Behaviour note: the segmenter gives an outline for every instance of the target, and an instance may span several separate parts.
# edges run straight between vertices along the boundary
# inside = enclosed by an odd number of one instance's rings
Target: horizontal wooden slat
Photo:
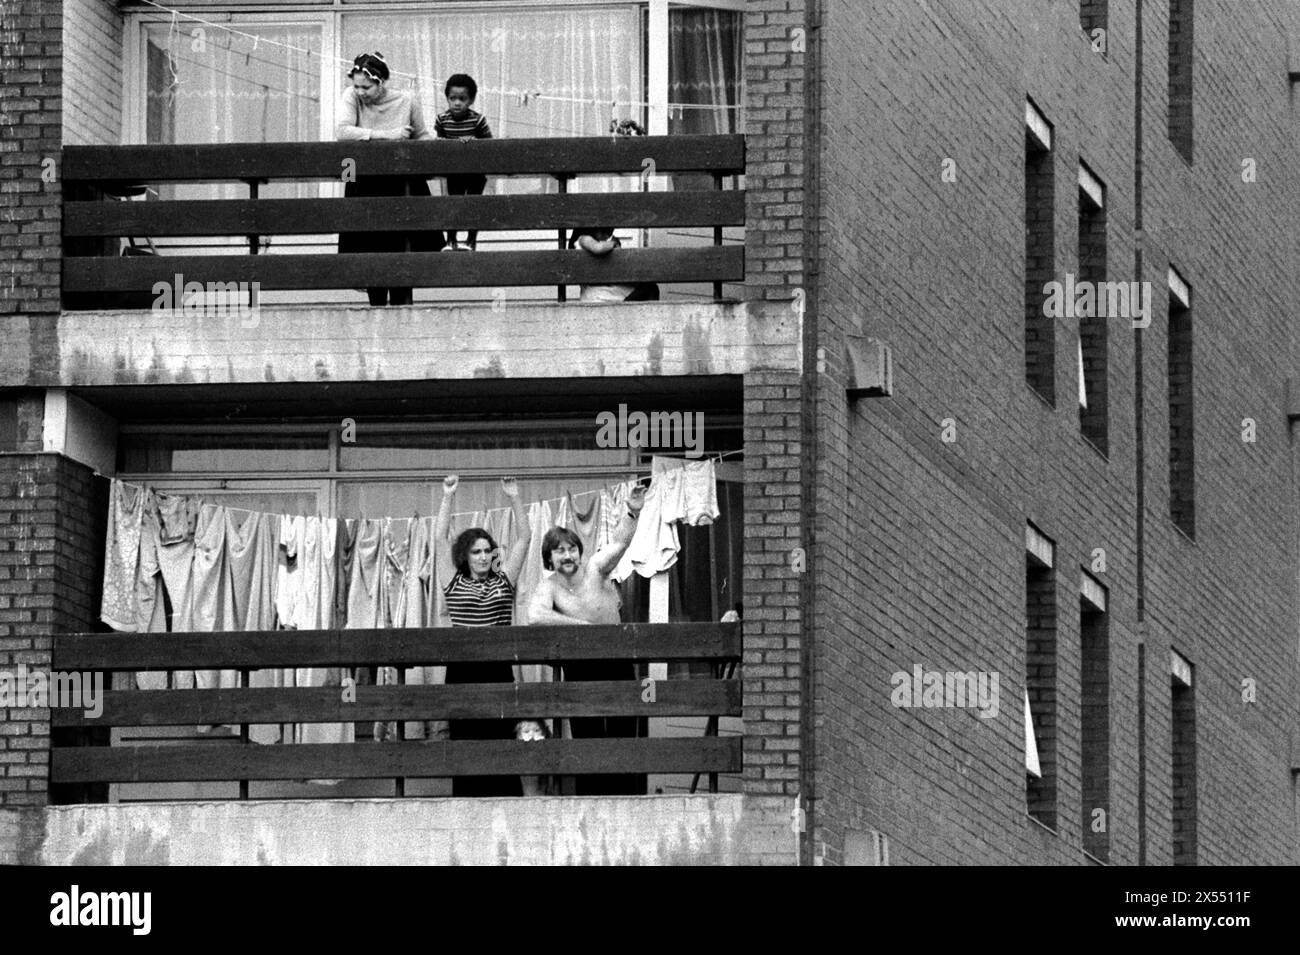
[[[512,684],[467,684],[416,686],[355,687],[355,702],[343,702],[339,687],[132,691],[106,691],[101,715],[88,717],[82,709],[52,709],[51,720],[54,727],[213,725],[224,724],[361,722],[379,720],[443,720],[447,719],[594,716],[741,716],[741,686],[739,680],[656,680],[653,703],[643,699],[647,689],[638,681],[603,681]]]
[[[710,737],[690,739],[582,739],[523,742],[513,740],[387,743],[207,746],[56,747],[51,751],[50,784],[100,782],[190,782],[232,780],[337,779],[352,778],[422,778],[467,775],[740,772],[742,757],[742,737]]]
[[[51,669],[63,671],[94,670],[114,671],[347,666],[379,664],[409,666],[481,661],[508,661],[518,663],[588,660],[625,660],[739,659],[741,651],[741,623],[698,623],[495,627],[487,631],[475,628],[379,629],[147,634],[54,634]]]
[[[476,229],[481,231],[567,229],[593,225],[632,226],[650,228],[744,225],[745,193],[736,191],[704,191],[694,192],[390,198],[187,200],[159,202],[119,202],[93,201],[64,203],[64,236],[186,236],[328,234],[343,232]]]
[[[62,175],[64,183],[153,183],[167,181],[204,181],[341,179],[350,159],[357,175],[444,176],[449,174],[518,175],[564,175],[641,173],[650,159],[657,173],[696,171],[736,174],[744,171],[744,136],[680,135],[627,138],[599,137],[500,139],[460,143],[441,141],[366,142],[241,143],[208,145],[74,146],[64,147]]]
[[[401,287],[475,287],[668,282],[742,281],[744,274],[743,246],[692,248],[622,249],[602,258],[578,250],[482,252],[467,255],[410,253],[311,255],[154,256],[64,258],[63,265],[64,292],[73,293],[105,291],[150,291],[158,281],[172,286],[179,274],[184,282],[221,283],[259,282],[261,290],[358,288],[376,284]]]

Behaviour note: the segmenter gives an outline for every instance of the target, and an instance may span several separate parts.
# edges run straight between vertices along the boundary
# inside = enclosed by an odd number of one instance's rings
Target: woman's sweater
[[[370,140],[372,130],[383,130],[411,126],[411,139],[434,139],[433,134],[425,127],[419,102],[409,91],[384,88],[381,98],[375,103],[361,103],[353,87],[348,87],[342,95],[340,109],[340,120],[336,130],[336,139],[341,140]]]

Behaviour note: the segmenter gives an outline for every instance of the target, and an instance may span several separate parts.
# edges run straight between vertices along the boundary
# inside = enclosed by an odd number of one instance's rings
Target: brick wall
[[[1295,669],[1295,512],[1282,384],[1297,362],[1288,322],[1300,298],[1286,211],[1298,207],[1293,115],[1285,86],[1286,44],[1300,10],[1279,0],[1233,9],[1197,5],[1196,38],[1197,86],[1195,164],[1190,168],[1168,140],[1167,6],[1146,3],[1143,24],[1143,274],[1137,275],[1134,106],[1136,27],[1132,5],[1108,5],[1107,56],[1092,51],[1075,3],[859,4],[825,3],[819,335],[827,357],[818,398],[817,788],[826,859],[837,862],[844,833],[870,828],[887,835],[894,863],[1084,863],[1084,684],[1078,574],[1086,568],[1109,590],[1109,851],[1112,864],[1136,863],[1143,821],[1147,862],[1173,862],[1172,728],[1168,649],[1175,646],[1196,664],[1197,831],[1200,862],[1294,862],[1297,840],[1286,753],[1298,717]],[[1054,125],[1054,278],[1080,270],[1077,169],[1081,160],[1106,184],[1107,278],[1153,282],[1152,326],[1139,333],[1122,317],[1107,325],[1109,446],[1102,450],[1083,438],[1077,400],[1078,319],[1055,322],[1054,410],[1025,385],[1024,97],[1030,97]],[[1050,833],[1026,817],[1021,697],[1026,669],[1023,533],[1028,520],[1057,542],[1057,830]],[[1196,542],[1180,534],[1169,519],[1165,269],[1172,260],[1193,286],[1195,301]],[[929,669],[1000,672],[1002,713],[991,721],[965,710],[892,708],[889,675],[919,662]],[[863,333],[886,340],[894,355],[894,398],[846,401],[840,355],[844,336]],[[1242,703],[1242,678],[1268,688],[1268,702]],[[1248,156],[1270,174],[1247,184],[1240,176]],[[1145,819],[1139,819],[1139,750],[1145,757]],[[1145,747],[1138,738],[1138,697],[1145,701]],[[1241,440],[1246,417],[1257,422],[1257,441]],[[1146,644],[1146,679],[1138,681],[1138,645]]]
[[[64,0],[64,88],[63,143],[71,145],[106,145],[119,143],[122,131],[122,67],[123,21],[115,0]]]
[[[808,34],[804,20],[804,0],[750,0],[744,15],[744,59],[747,162],[746,290],[750,297],[785,300],[803,287],[804,145],[804,66],[816,39]]]
[[[60,253],[60,211],[58,183],[42,181],[42,172],[57,171],[61,118],[61,3],[57,0],[3,0],[0,4],[0,65],[4,66],[0,86],[0,202],[5,206],[0,228],[0,316],[21,313],[52,313],[59,309]]]
[[[1294,210],[1300,207],[1300,175],[1295,148],[1295,88],[1283,82],[1295,37],[1300,36],[1300,6],[1280,1],[1245,5],[1195,4],[1195,142],[1190,166],[1167,136],[1168,84],[1164,67],[1168,21],[1160,3],[1144,17],[1144,46],[1153,62],[1144,77],[1144,277],[1157,290],[1152,327],[1142,333],[1146,400],[1145,636],[1148,646],[1148,862],[1161,865],[1173,862],[1170,647],[1181,653],[1194,667],[1198,863],[1202,864],[1296,864],[1300,850],[1287,744],[1300,724],[1300,693],[1296,664],[1296,509],[1292,440],[1283,403],[1284,383],[1298,368],[1294,316],[1300,313],[1300,279],[1295,246],[1276,239],[1294,233]],[[1191,288],[1193,319],[1193,426],[1195,430],[1195,542],[1179,531],[1171,518],[1168,454],[1166,275],[1171,263]]]
[[[0,454],[0,667],[13,673],[19,664],[49,669],[52,632],[89,632],[97,619],[107,501],[105,480],[93,478],[89,469],[55,454]],[[50,729],[48,709],[10,708],[0,711],[0,807],[43,805],[49,797],[47,784]]]
[[[1080,26],[1079,4],[1028,2],[922,5],[905,0],[863,4],[840,0],[824,4],[824,152],[819,332],[827,357],[819,398],[818,706],[817,781],[827,861],[839,861],[845,834],[870,829],[886,835],[892,863],[1083,863],[1081,747],[1079,571],[1104,549],[1111,608],[1111,861],[1130,865],[1137,857],[1136,576],[1133,355],[1127,323],[1112,326],[1108,379],[1112,432],[1108,456],[1082,438],[1077,398],[1078,319],[1055,321],[1051,408],[1026,385],[1025,103],[1028,96],[1053,125],[1051,278],[1079,272],[1077,170],[1081,160],[1107,185],[1108,252],[1116,280],[1133,261],[1133,14],[1128,4],[1109,9],[1107,57],[1095,53]],[[1026,669],[1025,523],[1031,522],[1056,543],[1056,833],[1029,820],[1024,762],[1023,699]],[[895,708],[890,702],[890,675],[918,664],[931,671],[992,671],[1000,675],[1000,713],[986,720],[970,709]],[[848,334],[867,334],[889,343],[894,359],[894,398],[847,401],[838,357]]]
[[[747,797],[747,810],[766,820],[772,837],[766,860],[789,864],[795,861],[790,812],[799,791],[800,741],[800,652],[802,633],[799,574],[792,566],[792,551],[804,543],[800,504],[802,450],[800,380],[796,372],[748,373],[744,379],[744,435],[745,455],[744,618],[745,624],[743,717],[745,725],[744,791]]]

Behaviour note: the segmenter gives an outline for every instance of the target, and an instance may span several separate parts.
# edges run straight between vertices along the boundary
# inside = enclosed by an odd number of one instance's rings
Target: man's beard
[[[576,574],[579,564],[575,561],[565,561],[557,565],[556,571],[567,576],[572,576]]]

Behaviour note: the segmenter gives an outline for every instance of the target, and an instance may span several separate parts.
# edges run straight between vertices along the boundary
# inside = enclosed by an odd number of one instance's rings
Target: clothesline
[[[598,109],[608,105],[613,113],[619,108],[649,108],[658,105],[666,105],[679,115],[685,110],[744,110],[744,104],[658,104],[635,100],[607,100],[600,97],[576,97],[545,93],[531,89],[505,90],[481,85],[478,92],[490,95],[498,95],[515,99],[524,107],[537,100],[590,105]],[[262,43],[294,53],[324,56],[316,51],[269,39],[179,11],[154,0],[140,0],[146,4],[173,15],[172,32],[180,18],[254,41],[254,52]],[[434,77],[390,68],[390,75],[414,80],[436,89],[441,81]],[[350,66],[352,61],[338,57],[334,62]]]
[[[655,455],[660,458],[685,461],[714,460],[720,463],[724,458],[743,453],[743,449],[734,449],[726,452],[712,452],[697,458],[680,457],[669,455]],[[566,495],[576,500],[609,491],[627,483],[621,481],[601,487]],[[450,515],[450,519],[463,518],[484,513],[488,510],[510,509],[507,507],[456,512]],[[627,468],[628,474],[641,475],[651,473],[651,465],[640,465]],[[529,503],[544,504],[557,509],[565,497],[545,499]],[[137,491],[143,491],[150,486],[124,481],[120,483]],[[248,508],[226,507],[230,511],[235,511],[251,514],[260,512]],[[175,496],[193,498],[202,496],[201,492],[196,494],[179,494]]]

